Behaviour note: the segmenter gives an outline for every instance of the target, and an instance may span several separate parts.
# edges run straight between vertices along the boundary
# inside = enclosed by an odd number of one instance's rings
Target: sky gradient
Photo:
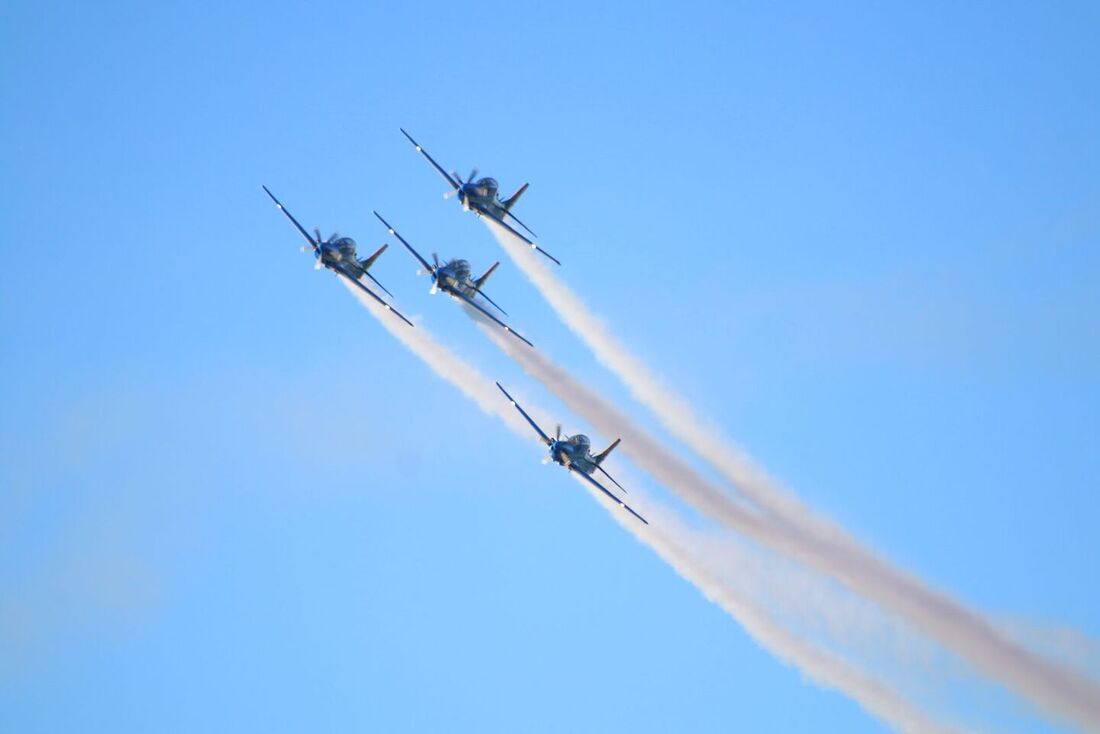
[[[845,697],[816,688],[753,644],[736,624],[619,528],[576,485],[441,381],[387,335],[328,273],[315,274],[297,236],[261,192],[263,182],[307,225],[354,236],[366,253],[389,238],[369,212],[377,208],[418,250],[468,258],[476,272],[503,260],[487,289],[527,337],[642,423],[655,425],[556,318],[478,222],[441,198],[445,185],[397,132],[403,126],[446,167],[496,176],[506,193],[531,181],[517,212],[564,265],[560,274],[637,354],[807,501],[900,565],[999,620],[1100,638],[1100,595],[1096,590],[1100,390],[1100,118],[1096,9],[1085,4],[819,8],[795,4],[768,10],[722,3],[637,6],[626,13],[590,5],[201,4],[170,6],[14,2],[0,10],[0,248],[0,728],[6,731],[383,730],[879,731],[881,726]],[[448,345],[492,376],[559,410],[567,431],[589,431],[501,356],[451,303],[430,297],[411,257],[392,246],[371,272]]]

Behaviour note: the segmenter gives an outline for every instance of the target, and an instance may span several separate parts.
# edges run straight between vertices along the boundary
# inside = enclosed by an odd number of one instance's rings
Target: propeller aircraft
[[[543,460],[543,464],[552,461],[563,466],[597,488],[621,507],[645,524],[650,524],[646,520],[595,479],[592,475],[595,471],[601,472],[622,491],[627,491],[600,465],[620,442],[617,438],[608,448],[593,456],[589,438],[582,434],[563,437],[561,425],[557,425],[554,438],[550,438],[504,388],[497,381],[496,385],[538,435],[542,441],[549,449],[549,455]]]
[[[422,266],[424,274],[430,275],[432,279],[432,286],[429,292],[433,295],[441,291],[473,308],[527,345],[533,347],[531,342],[495,316],[475,300],[475,296],[479,295],[504,315],[508,314],[481,290],[485,283],[498,266],[499,262],[494,263],[480,278],[472,279],[469,261],[462,259],[453,259],[441,265],[437,253],[432,252],[432,264],[422,256],[379,214],[375,211],[375,215],[391,235],[395,236]]]
[[[448,183],[452,189],[443,196],[447,199],[456,194],[464,210],[473,211],[479,216],[487,216],[502,226],[556,264],[561,265],[560,261],[541,248],[507,222],[505,218],[510,218],[532,236],[537,236],[511,212],[512,208],[527,189],[529,184],[524,183],[513,195],[504,200],[499,197],[499,185],[495,179],[488,177],[477,179],[477,169],[472,170],[467,179],[463,181],[457,172],[449,173],[436,162],[407,132],[401,129],[402,133]]]
[[[366,259],[357,258],[355,241],[349,237],[341,237],[335,233],[326,240],[322,238],[319,230],[315,227],[312,237],[272,193],[267,187],[262,186],[266,193],[309,243],[309,247],[302,247],[303,251],[313,250],[315,258],[314,270],[325,267],[342,276],[365,292],[385,308],[407,324],[413,326],[409,320],[364,284],[361,279],[365,275],[387,294],[393,296],[368,270],[389,245],[384,245]]]

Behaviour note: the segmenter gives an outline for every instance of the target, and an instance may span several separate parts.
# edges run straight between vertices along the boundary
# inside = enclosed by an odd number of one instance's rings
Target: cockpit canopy
[[[569,441],[578,447],[586,450],[591,446],[589,437],[583,434],[577,434],[570,437]]]
[[[471,274],[471,268],[469,262],[463,259],[454,259],[449,264],[449,266],[457,278],[464,280],[469,279]]]
[[[340,237],[333,242],[333,245],[344,251],[354,251],[356,248],[356,242],[351,237]]]
[[[477,187],[489,189],[494,192],[499,188],[498,183],[494,178],[489,177],[485,177],[477,180]]]

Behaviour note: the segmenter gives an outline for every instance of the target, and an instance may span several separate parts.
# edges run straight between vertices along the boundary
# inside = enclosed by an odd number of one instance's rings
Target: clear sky
[[[995,617],[1100,633],[1097,583],[1100,452],[1100,12],[1091,3],[855,4],[812,5],[524,3],[12,3],[0,8],[0,700],[0,731],[877,731],[881,727],[845,697],[815,688],[754,644],[735,623],[618,527],[585,493],[407,353],[326,273],[315,273],[298,237],[260,191],[264,182],[308,225],[355,236],[365,251],[387,239],[369,211],[376,207],[423,251],[470,258],[475,271],[505,259],[487,289],[531,339],[644,422],[650,420],[556,319],[477,221],[440,197],[446,187],[397,132],[402,125],[446,166],[496,176],[506,190],[532,182],[517,211],[565,265],[561,273],[631,348],[808,501],[904,567]],[[409,256],[391,247],[372,272],[451,347],[503,382],[539,392],[445,299],[430,300]],[[587,429],[546,396],[571,431]]]

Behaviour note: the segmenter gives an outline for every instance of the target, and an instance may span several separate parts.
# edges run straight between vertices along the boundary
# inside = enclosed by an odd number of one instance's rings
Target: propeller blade
[[[560,440],[562,428],[561,423],[557,424],[556,425],[555,440]]]
[[[300,248],[300,251],[304,253],[307,252],[313,252],[315,248],[316,247],[312,246],[305,245]]]
[[[322,239],[321,234],[319,228],[315,227],[314,226],[313,230],[317,244],[319,245],[322,243]]]
[[[469,183],[473,181],[476,176],[478,172],[478,169],[474,168],[471,171],[469,178],[467,179],[467,183]]]
[[[438,270],[440,266],[438,256],[436,252],[432,252],[432,256],[434,267],[434,268]]]
[[[541,463],[545,465],[551,462],[551,457],[548,455],[543,458]]]
[[[458,193],[458,189],[453,189],[443,194],[443,199],[448,200],[457,193]]]
[[[322,268],[323,264],[322,260],[319,256],[315,259],[314,270],[318,270]]]

